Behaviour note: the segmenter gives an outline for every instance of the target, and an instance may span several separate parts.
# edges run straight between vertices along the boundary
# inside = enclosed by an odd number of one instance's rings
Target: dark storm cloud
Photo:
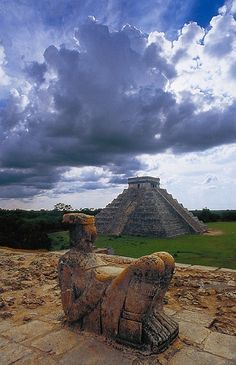
[[[17,185],[15,186],[11,185],[9,186],[1,186],[0,198],[3,199],[30,199],[34,196],[39,195],[41,191],[39,190],[37,186],[33,187],[30,187],[26,185]]]
[[[61,173],[66,170],[62,169],[54,168],[52,169],[45,166],[39,166],[32,169],[4,169],[0,170],[0,198],[4,199],[15,198],[26,198],[31,197],[45,191],[52,189],[59,179],[61,174]]]
[[[81,184],[79,189],[81,190],[79,191],[86,190],[92,190],[103,189],[107,188],[107,184],[97,181],[98,182],[89,182],[88,180],[88,182]]]
[[[25,70],[28,75],[28,76],[32,77],[33,81],[34,81],[40,84],[44,82],[45,80],[45,73],[47,69],[45,63],[40,64],[40,63],[33,61],[35,62],[29,62],[31,63],[27,64]]]
[[[138,170],[145,169],[146,166],[144,162],[141,164],[139,160],[137,158],[133,157],[127,157],[123,155],[124,156],[118,157],[113,162],[108,165],[110,171],[112,171],[114,175],[111,179],[110,181],[114,183],[115,181],[119,181],[116,179],[121,179],[126,181],[127,183],[127,178],[131,176],[137,172]]]
[[[180,105],[176,105],[168,116],[166,123],[163,130],[163,139],[165,147],[169,146],[173,151],[177,152],[202,151],[215,146],[223,144],[232,143],[236,141],[236,103],[233,104],[225,110],[210,110],[196,114],[194,104],[185,102],[187,103]]]
[[[76,49],[69,49],[65,46],[57,47],[51,45],[44,51],[44,63],[33,62],[25,68],[30,80],[34,79],[38,82],[32,84],[28,95],[29,101],[22,108],[23,96],[15,93],[9,103],[1,115],[1,129],[0,164],[3,186],[1,195],[6,197],[13,193],[13,186],[20,186],[14,190],[14,196],[30,196],[52,188],[58,182],[63,180],[62,173],[71,167],[95,166],[106,167],[111,174],[110,183],[123,183],[125,178],[133,175],[144,167],[136,157],[143,153],[156,153],[171,149],[177,153],[200,150],[236,140],[235,117],[235,104],[223,111],[211,110],[207,112],[197,112],[197,105],[193,104],[187,96],[181,103],[177,103],[174,95],[165,90],[168,83],[176,74],[175,67],[164,58],[157,44],[146,45],[146,35],[133,28],[127,27],[118,32],[111,32],[107,26],[99,24],[90,19],[75,32],[79,45]],[[105,186],[100,177],[95,175],[81,177],[80,188],[93,189]]]

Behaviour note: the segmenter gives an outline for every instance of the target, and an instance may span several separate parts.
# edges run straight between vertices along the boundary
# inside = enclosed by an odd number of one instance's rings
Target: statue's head
[[[76,248],[81,251],[87,252],[91,252],[93,248],[93,243],[95,242],[97,235],[94,216],[90,216],[82,213],[68,213],[63,215],[63,223],[66,223],[70,225],[70,246]]]

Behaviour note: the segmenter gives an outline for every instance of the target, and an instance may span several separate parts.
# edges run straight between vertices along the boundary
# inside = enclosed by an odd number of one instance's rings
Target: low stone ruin
[[[178,335],[178,324],[163,312],[163,300],[171,280],[174,269],[174,259],[168,253],[159,252],[137,259],[93,253],[93,244],[96,238],[96,230],[94,217],[76,213],[64,214],[63,221],[70,224],[70,237],[71,249],[60,258],[58,266],[62,305],[68,321],[77,323],[80,328],[105,336],[119,343],[128,345],[148,354],[164,351]]]

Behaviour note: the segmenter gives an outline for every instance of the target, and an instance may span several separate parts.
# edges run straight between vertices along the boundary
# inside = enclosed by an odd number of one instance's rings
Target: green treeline
[[[62,224],[62,220],[63,214],[67,212],[55,209],[50,211],[44,210],[37,211],[13,210],[8,210],[0,209],[0,246],[5,246],[17,248],[32,249],[45,249],[49,250],[51,246],[51,241],[48,235],[50,233],[63,230],[68,230],[68,226],[66,224]],[[82,209],[82,210],[76,212],[82,212],[86,214],[95,215],[99,210]]]
[[[228,222],[232,221],[236,221],[236,210],[211,210],[207,208],[203,208],[202,210],[196,210],[192,211],[192,213],[205,223],[223,221]]]

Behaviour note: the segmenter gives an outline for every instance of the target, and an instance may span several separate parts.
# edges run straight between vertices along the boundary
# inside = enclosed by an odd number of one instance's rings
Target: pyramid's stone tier
[[[188,224],[192,227],[193,231],[197,233],[203,233],[206,229],[206,225],[202,222],[190,212],[180,204],[179,204],[177,200],[173,198],[171,194],[170,194],[164,189],[159,189],[159,193],[161,194],[163,198],[167,200],[169,203],[176,211],[186,222]]]
[[[126,189],[104,209],[96,216],[96,225],[99,233],[119,235],[122,234],[164,237],[172,237],[185,234],[196,233],[202,233],[204,228],[197,218],[193,216],[190,212],[177,202],[166,190],[151,186],[140,189]]]

